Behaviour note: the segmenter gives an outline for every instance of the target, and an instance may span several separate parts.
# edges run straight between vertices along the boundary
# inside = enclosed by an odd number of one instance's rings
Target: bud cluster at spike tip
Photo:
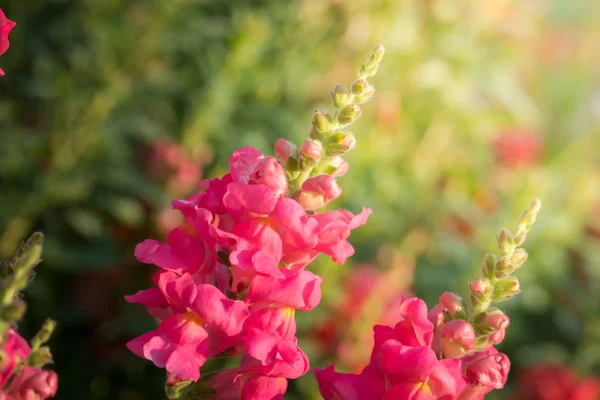
[[[8,49],[10,44],[8,36],[11,31],[16,25],[16,23],[10,20],[5,16],[4,12],[0,8],[0,55],[3,55]],[[5,75],[4,71],[0,67],[0,77]]]
[[[400,309],[401,319],[395,326],[374,325],[374,344],[370,361],[360,374],[347,374],[335,372],[334,364],[324,369],[314,368],[321,394],[325,400],[349,400],[362,399],[385,400],[411,399],[428,400],[481,400],[491,390],[504,388],[510,368],[510,361],[507,356],[497,351],[494,346],[503,341],[510,320],[499,308],[489,306],[495,301],[501,301],[511,297],[519,291],[518,280],[512,276],[498,278],[488,272],[490,264],[494,269],[501,257],[486,255],[482,271],[484,276],[470,283],[470,303],[450,291],[441,295],[438,303],[428,313],[426,304],[418,298],[404,299]],[[519,233],[528,232],[542,203],[535,199],[519,219]],[[516,245],[508,231],[503,229],[498,236],[499,248],[510,261],[517,253]],[[522,252],[517,258],[520,266],[526,260]]]
[[[313,113],[312,125],[308,139],[303,142],[298,149],[294,144],[283,139],[279,139],[275,145],[275,151],[289,178],[288,195],[296,200],[307,210],[312,211],[321,208],[340,195],[342,189],[335,183],[335,178],[344,175],[348,169],[348,163],[341,157],[346,153],[356,147],[357,143],[355,136],[351,131],[344,129],[359,118],[362,112],[359,105],[369,101],[375,93],[374,87],[368,82],[368,78],[375,75],[384,53],[383,45],[377,45],[357,73],[357,79],[348,87],[343,84],[337,84],[330,92],[331,103],[336,110],[332,113],[323,108],[315,109]]]

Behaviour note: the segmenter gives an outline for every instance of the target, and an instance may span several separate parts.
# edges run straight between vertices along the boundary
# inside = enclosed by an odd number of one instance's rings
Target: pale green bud
[[[331,132],[335,127],[333,123],[333,117],[329,114],[327,110],[323,109],[319,109],[314,111],[313,116],[313,126],[310,134],[311,138],[316,139],[322,139],[325,135],[327,133]]]
[[[504,228],[502,229],[501,229],[497,236],[497,242],[499,247],[502,252],[506,253],[510,252],[513,248],[514,247],[514,243],[512,235],[508,229]]]
[[[25,302],[18,299],[14,299],[11,303],[4,307],[1,312],[2,320],[9,321],[19,321],[25,313],[27,306]]]
[[[487,278],[493,280],[495,276],[495,266],[496,262],[498,259],[497,255],[490,253],[489,253],[484,256],[484,259],[482,265],[482,275]]]
[[[496,262],[494,270],[494,274],[497,279],[501,279],[507,277],[513,272],[514,268],[507,256],[504,256],[499,258]]]
[[[324,145],[325,154],[329,157],[337,156],[345,153],[355,148],[356,146],[356,140],[352,132],[348,131],[337,131],[328,136]]]
[[[516,269],[523,265],[528,258],[528,254],[524,249],[520,248],[516,249],[511,258],[511,265],[512,263],[514,269]]]
[[[41,367],[48,364],[53,363],[53,359],[50,350],[47,346],[42,346],[32,351],[29,355],[27,359],[27,364],[32,367],[36,368]]]
[[[342,109],[341,109],[338,115],[338,122],[342,125],[347,125],[352,123],[361,116],[361,112],[360,107],[355,104],[351,103],[347,105]]]
[[[344,107],[348,102],[350,98],[350,94],[346,86],[340,83],[339,83],[330,91],[330,95],[333,105],[336,109],[340,109]]]
[[[56,326],[56,321],[49,319],[47,319],[42,326],[40,330],[31,341],[31,345],[32,349],[36,349],[49,340]]]
[[[362,104],[362,103],[366,102],[372,98],[375,92],[375,88],[371,85],[370,85],[366,79],[358,79],[351,85],[351,90],[354,97],[353,101],[358,104]]]
[[[513,276],[511,276],[504,279],[500,280],[495,284],[494,289],[492,293],[492,299],[497,302],[500,302],[511,298],[520,292],[519,279]]]

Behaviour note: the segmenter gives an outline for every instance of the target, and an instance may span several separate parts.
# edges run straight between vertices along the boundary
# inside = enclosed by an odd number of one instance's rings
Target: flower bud
[[[274,157],[267,157],[262,159],[255,168],[250,178],[249,183],[254,184],[262,184],[268,186],[273,192],[276,197],[283,197],[287,193],[288,187],[288,182],[286,174],[283,168]]]
[[[484,259],[482,265],[482,273],[483,277],[490,279],[495,279],[495,265],[498,258],[495,254],[491,253],[489,253],[484,256]]]
[[[25,366],[20,374],[16,378],[11,387],[17,387],[18,394],[16,398],[29,399],[41,399],[52,398],[56,394],[58,383],[58,375],[53,371],[43,370],[36,368]]]
[[[497,236],[497,242],[500,249],[503,253],[507,253],[511,251],[511,250],[514,246],[514,243],[512,235],[508,229],[504,228],[502,229],[501,229]]]
[[[491,345],[496,345],[500,343],[504,340],[506,331],[505,329],[502,329],[495,332],[490,333],[488,336]]]
[[[49,347],[43,346],[37,349],[32,351],[29,355],[27,359],[28,365],[35,368],[44,366],[44,365],[52,363],[53,361],[51,353]]]
[[[369,84],[366,79],[358,79],[352,84],[351,89],[352,93],[354,96],[354,103],[361,104],[368,101],[373,97],[375,90],[373,86]]]
[[[297,199],[298,203],[306,210],[313,210],[322,207],[330,201],[336,198],[341,194],[342,190],[333,177],[326,175],[322,175],[307,179],[303,184]]]
[[[513,272],[514,268],[509,259],[507,256],[504,256],[499,258],[496,262],[495,267],[494,274],[497,279],[501,279],[506,277],[508,276]]]
[[[339,83],[330,91],[330,95],[333,105],[336,109],[340,109],[344,107],[347,103],[349,99],[349,92],[346,86],[340,83]]]
[[[349,165],[347,161],[338,156],[330,157],[323,160],[320,163],[313,171],[315,175],[329,175],[335,177],[343,176],[349,169]]]
[[[356,146],[356,140],[352,132],[348,131],[337,131],[330,135],[327,140],[325,144],[325,151],[327,156],[331,157],[340,155],[345,153],[355,148]]]
[[[297,169],[298,151],[296,146],[292,143],[282,138],[281,138],[276,141],[274,148],[275,152],[282,164],[284,168],[289,169],[295,165]]]
[[[482,357],[475,360],[468,364],[465,372],[466,378],[468,383],[474,386],[480,385],[497,389],[502,389],[507,379],[510,368],[510,362],[507,356],[501,353],[497,353]]]
[[[322,143],[318,140],[308,139],[301,144],[300,148],[300,152],[304,160],[311,160],[316,166],[323,156],[324,155],[324,151]]]
[[[444,324],[441,331],[441,347],[445,358],[459,358],[467,354],[475,347],[476,337],[475,331],[472,325],[465,321],[461,320],[454,320]]]
[[[326,109],[319,109],[314,111],[313,116],[313,126],[311,130],[310,137],[314,139],[322,139],[326,133],[332,132],[334,128],[333,119]]]
[[[350,124],[360,117],[361,113],[360,107],[356,104],[350,103],[340,110],[338,117],[338,122],[342,125],[346,125]]]
[[[489,279],[485,278],[480,278],[470,283],[470,298],[474,311],[482,310],[487,308],[491,302],[490,294],[492,293],[493,287]]]
[[[522,213],[519,219],[519,225],[532,225],[536,221],[537,215],[541,207],[541,201],[538,199],[534,199],[530,204],[527,210]]]
[[[519,248],[517,249],[516,249],[511,258],[511,265],[512,263],[514,269],[518,268],[524,264],[528,258],[528,254],[523,248]]]
[[[9,321],[19,321],[25,313],[27,306],[25,302],[18,299],[14,299],[11,303],[4,307],[1,312],[1,316],[2,320]]]
[[[495,284],[493,293],[492,294],[492,299],[497,302],[500,302],[511,298],[520,292],[519,281],[517,277],[510,276],[504,279],[500,280]]]
[[[441,306],[443,311],[453,319],[466,319],[466,302],[462,298],[451,292],[444,292],[439,298],[439,303]]]
[[[32,347],[34,349],[38,348],[49,340],[56,326],[56,321],[51,319],[47,319],[42,326],[39,331],[31,341]]]
[[[487,333],[495,331],[503,330],[507,328],[510,322],[509,318],[499,308],[493,307],[486,310],[476,318],[477,330],[483,333]]]

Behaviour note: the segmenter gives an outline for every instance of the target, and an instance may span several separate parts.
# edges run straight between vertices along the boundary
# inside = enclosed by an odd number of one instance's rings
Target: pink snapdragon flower
[[[5,16],[4,12],[0,8],[0,55],[4,54],[8,50],[10,43],[8,37],[11,31],[16,25],[16,23],[10,20]],[[4,71],[0,67],[0,77],[5,75]]]
[[[17,375],[13,375],[16,371],[17,364],[18,360],[25,361],[31,352],[31,348],[23,338],[13,329],[8,329],[6,339],[2,345],[3,356],[0,365],[0,385],[3,389],[0,392],[0,399],[11,400],[31,399],[42,400],[55,397],[58,385],[58,375],[53,371],[45,370],[24,365],[22,366]],[[6,387],[12,375],[13,378],[8,387]]]
[[[147,333],[129,342],[127,346],[134,354],[152,361],[159,367],[164,368],[169,372],[185,379],[196,380],[200,377],[199,369],[207,359],[220,353],[236,343],[242,330],[244,321],[249,317],[249,311],[243,302],[229,299],[212,284],[196,284],[190,274],[184,274],[183,276],[167,281],[161,289],[173,313],[163,319],[158,329]]]
[[[491,390],[503,387],[510,367],[507,357],[491,347],[485,352],[474,353],[464,357],[465,352],[454,354],[456,358],[439,359],[433,348],[435,330],[440,329],[441,334],[460,344],[461,348],[465,347],[465,341],[471,343],[471,326],[463,321],[448,324],[444,324],[441,305],[428,315],[427,308],[422,300],[415,298],[403,300],[401,311],[401,319],[394,327],[374,326],[375,343],[370,362],[360,374],[341,374],[334,372],[332,366],[323,370],[314,369],[323,399],[348,400],[367,398],[378,400],[406,399],[411,400],[466,400],[481,399],[483,395]],[[368,397],[360,397],[362,393],[369,393]],[[443,329],[444,325],[448,325],[444,334]]]

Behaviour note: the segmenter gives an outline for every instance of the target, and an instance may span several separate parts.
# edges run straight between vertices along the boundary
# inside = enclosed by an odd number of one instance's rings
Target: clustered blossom
[[[13,329],[9,329],[1,348],[2,356],[0,359],[0,389],[0,400],[28,400],[32,399],[41,400],[49,398],[53,398],[57,390],[58,378],[55,372],[37,367],[33,367],[25,363],[31,353],[31,349],[27,342]]]
[[[8,50],[10,43],[8,38],[9,34],[16,24],[16,23],[10,20],[5,16],[4,12],[0,8],[0,55],[2,55]],[[1,67],[0,70],[0,76],[4,76],[5,74]]]
[[[309,369],[308,359],[298,344],[296,333],[295,311],[311,311],[321,300],[321,278],[304,268],[319,254],[324,253],[340,264],[355,252],[347,240],[351,230],[365,223],[371,211],[367,209],[356,215],[344,210],[308,214],[298,201],[288,197],[288,180],[285,170],[275,158],[263,156],[257,149],[246,147],[232,153],[229,173],[221,178],[201,182],[202,191],[185,200],[173,201],[173,207],[182,213],[186,223],[170,231],[166,244],[149,239],[137,245],[135,255],[140,262],[157,265],[161,270],[154,275],[155,287],[125,298],[130,302],[144,304],[150,313],[161,320],[159,328],[130,341],[127,345],[131,351],[184,380],[197,381],[201,375],[200,369],[209,358],[219,355],[242,355],[240,367],[220,372],[211,378],[210,383],[217,391],[216,399],[270,399],[285,392],[288,380],[304,375]]]
[[[450,342],[459,347],[466,346],[473,349],[475,339],[462,327],[450,327],[448,334],[443,334],[444,318],[438,306],[428,313],[424,302],[417,298],[405,298],[401,306],[400,320],[394,327],[378,325],[374,326],[374,345],[369,363],[360,374],[345,374],[335,372],[333,365],[321,370],[315,367],[315,372],[324,400],[347,400],[372,399],[391,400],[480,399],[491,390],[503,388],[510,368],[509,359],[490,346],[486,349],[472,352],[462,357],[450,357],[436,350],[442,337],[448,337]]]

